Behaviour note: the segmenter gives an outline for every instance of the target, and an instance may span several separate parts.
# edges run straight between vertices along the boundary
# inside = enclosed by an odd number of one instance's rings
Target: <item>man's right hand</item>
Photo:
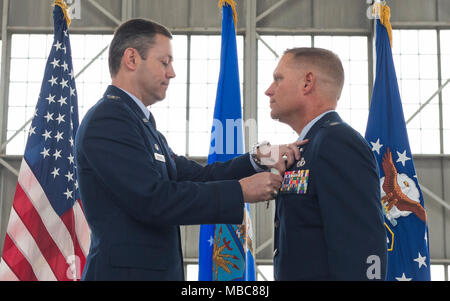
[[[254,203],[271,200],[275,198],[278,191],[281,186],[283,180],[282,176],[273,173],[267,172],[261,172],[249,177],[244,178],[239,181],[243,192],[244,202],[249,203]]]

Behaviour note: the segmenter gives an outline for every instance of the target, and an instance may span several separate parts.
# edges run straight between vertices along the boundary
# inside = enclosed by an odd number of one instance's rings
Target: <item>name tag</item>
[[[158,153],[154,153],[155,159],[161,162],[166,162],[165,159],[164,155]]]

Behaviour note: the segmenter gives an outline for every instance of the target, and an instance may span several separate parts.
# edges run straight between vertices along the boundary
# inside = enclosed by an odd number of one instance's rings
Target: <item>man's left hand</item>
[[[294,142],[289,144],[275,145],[266,145],[259,148],[257,154],[259,161],[260,159],[261,164],[266,166],[270,169],[271,168],[276,168],[282,176],[287,168],[288,169],[292,164],[300,159],[300,147],[308,142],[308,139],[300,141],[298,140]]]

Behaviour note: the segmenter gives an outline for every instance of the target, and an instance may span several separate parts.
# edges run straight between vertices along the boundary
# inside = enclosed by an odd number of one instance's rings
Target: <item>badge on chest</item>
[[[309,169],[308,169],[303,170],[285,171],[283,182],[282,185],[280,189],[280,192],[287,192],[301,194],[306,194],[307,192],[308,183],[309,175]]]
[[[165,162],[165,158],[164,155],[158,153],[154,153],[155,158],[156,160],[161,162]]]

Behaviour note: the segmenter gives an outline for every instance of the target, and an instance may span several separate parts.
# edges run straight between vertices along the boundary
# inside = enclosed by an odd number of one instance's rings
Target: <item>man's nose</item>
[[[167,77],[169,78],[173,78],[176,77],[176,74],[172,65],[171,65],[167,73]]]
[[[266,91],[265,90],[265,95],[270,97],[271,96],[273,95],[273,91],[272,87],[273,85],[272,83]]]

